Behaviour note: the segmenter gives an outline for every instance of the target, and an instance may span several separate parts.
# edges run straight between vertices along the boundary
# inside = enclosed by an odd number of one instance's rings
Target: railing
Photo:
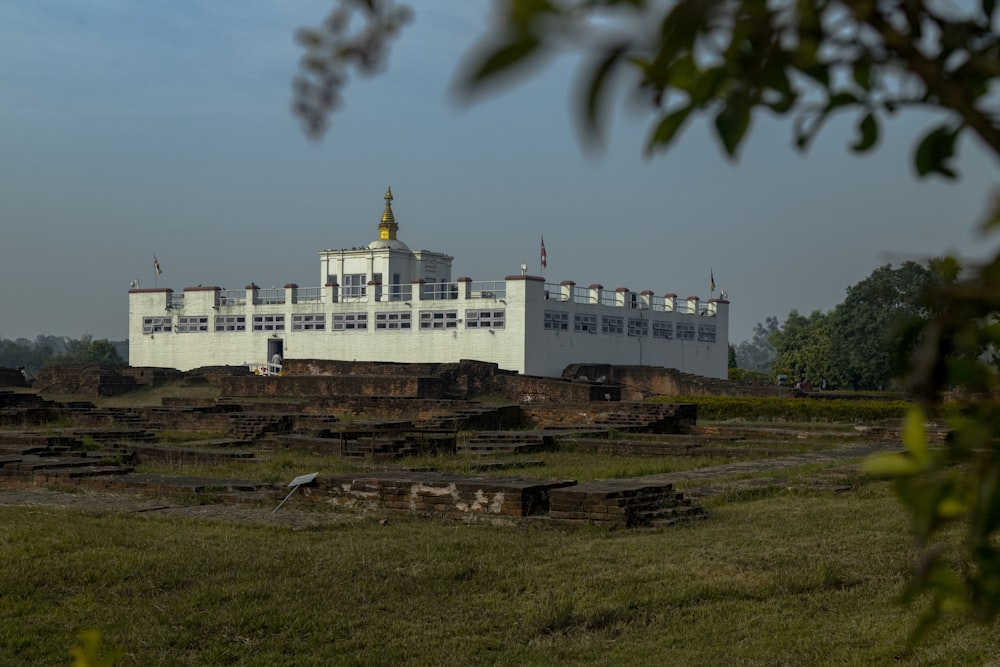
[[[470,284],[470,298],[497,299],[506,297],[506,281],[472,281]]]
[[[184,303],[184,293],[169,293],[168,295],[167,308],[172,309],[183,309]]]
[[[566,301],[567,299],[563,296],[561,284],[545,283],[544,286],[545,299],[553,301]]]
[[[599,290],[599,304],[605,306],[617,306],[617,292],[610,290]]]
[[[222,306],[228,306],[245,305],[246,301],[246,290],[221,290],[217,292],[217,305]]]
[[[340,287],[340,300],[343,302],[353,302],[362,301],[367,298],[367,287],[360,285],[348,285]]]
[[[248,368],[251,373],[258,376],[276,376],[281,374],[282,365],[268,362],[266,363],[248,364]]]
[[[591,294],[591,290],[587,287],[573,286],[571,294],[571,301],[575,303],[590,304],[595,303]]]
[[[260,304],[281,304],[285,303],[285,292],[284,288],[272,288],[268,289],[258,289],[255,303]]]
[[[656,296],[652,296],[650,300],[652,310],[662,312],[673,312],[674,306],[671,301],[664,297]]]
[[[299,303],[312,302],[322,302],[323,298],[323,288],[319,287],[310,287],[306,288],[293,288],[293,302]]]
[[[411,301],[413,292],[411,284],[390,284],[383,287],[381,294],[380,301]]]
[[[449,300],[458,298],[458,286],[454,283],[426,283],[421,286],[421,300]]]

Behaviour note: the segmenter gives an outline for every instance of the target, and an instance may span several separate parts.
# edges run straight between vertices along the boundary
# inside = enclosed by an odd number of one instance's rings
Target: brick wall
[[[21,371],[15,368],[0,367],[0,387],[23,387],[28,385]]]
[[[321,375],[283,375],[272,377],[255,376],[219,378],[217,382],[223,395],[229,397],[254,397],[377,396],[418,397],[437,398],[445,393],[445,384],[440,378],[407,376]]]
[[[597,381],[620,385],[622,390],[622,400],[640,400],[651,395],[670,396],[698,396],[721,395],[737,396],[746,395],[755,396],[788,395],[779,388],[750,386],[715,378],[710,378],[684,373],[675,369],[648,366],[599,364],[572,364],[563,371],[563,379]]]
[[[140,386],[147,386],[176,380],[185,376],[182,372],[172,369],[132,367],[91,363],[85,364],[72,364],[44,367],[39,372],[32,385],[34,389],[42,393],[59,394],[80,394],[92,396],[113,396],[129,392]]]
[[[546,513],[549,507],[549,493],[553,490],[576,483],[572,481],[508,477],[485,477],[428,472],[424,473],[374,473],[366,475],[335,475],[317,480],[316,485],[303,489],[303,496],[311,501],[327,503],[357,511],[373,511],[443,517],[453,519],[498,521],[503,522]]]
[[[598,385],[586,382],[573,382],[549,378],[511,375],[496,377],[494,383],[496,392],[520,403],[573,404],[590,401],[619,400],[621,396],[619,388],[611,385]]]

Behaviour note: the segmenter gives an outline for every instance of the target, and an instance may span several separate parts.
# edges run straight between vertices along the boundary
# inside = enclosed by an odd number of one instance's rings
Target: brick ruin
[[[159,407],[99,408],[86,401],[56,402],[32,392],[0,392],[0,486],[74,486],[102,492],[184,496],[198,494],[219,502],[277,503],[288,492],[287,486],[248,481],[135,473],[135,464],[142,461],[205,462],[252,460],[259,453],[282,450],[320,452],[363,462],[363,472],[322,476],[300,490],[296,503],[319,503],[350,511],[416,515],[500,523],[539,521],[560,525],[661,526],[705,516],[670,485],[624,480],[579,484],[575,481],[475,473],[461,474],[394,467],[402,456],[465,452],[472,470],[501,470],[515,456],[558,447],[560,440],[584,437],[605,438],[609,432],[681,433],[696,422],[694,405],[621,401],[621,387],[606,382],[524,377],[498,370],[494,364],[466,361],[455,364],[401,364],[289,361],[279,377],[257,377],[240,368],[201,369],[183,374],[162,369],[59,367],[40,375],[35,384],[56,395],[81,392],[102,397],[132,387],[169,382],[217,385],[221,399],[165,399]],[[205,434],[205,439],[182,446],[163,444],[158,436],[166,430]],[[490,396],[489,404],[473,400],[476,396]]]

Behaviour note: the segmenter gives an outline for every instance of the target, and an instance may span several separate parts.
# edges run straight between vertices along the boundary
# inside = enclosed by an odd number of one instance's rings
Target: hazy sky
[[[0,339],[44,334],[126,338],[128,321],[127,291],[133,278],[153,288],[153,253],[163,265],[158,287],[273,285],[319,285],[318,249],[361,246],[376,238],[386,185],[393,187],[400,238],[410,246],[453,254],[455,275],[490,281],[518,271],[522,261],[537,275],[541,233],[549,253],[545,279],[709,297],[709,271],[732,302],[730,339],[739,343],[767,316],[831,308],[843,299],[845,289],[882,264],[951,251],[982,257],[986,246],[974,230],[997,175],[997,163],[970,140],[960,145],[961,182],[917,181],[911,166],[915,135],[932,118],[906,115],[887,125],[878,151],[868,158],[851,156],[852,117],[833,121],[806,156],[793,151],[788,122],[757,121],[736,165],[725,160],[702,120],[694,124],[672,152],[649,161],[640,156],[650,116],[619,106],[606,152],[595,156],[581,149],[572,116],[574,61],[563,59],[528,81],[471,106],[461,106],[448,94],[457,63],[483,29],[489,3],[413,0],[416,18],[395,46],[387,74],[353,82],[325,140],[309,142],[288,110],[300,50],[292,39],[296,28],[320,23],[331,7],[329,0],[87,0],[3,0],[0,11]]]

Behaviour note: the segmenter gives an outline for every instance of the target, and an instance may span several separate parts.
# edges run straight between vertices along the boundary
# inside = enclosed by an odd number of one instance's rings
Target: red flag
[[[544,242],[544,238],[542,235],[541,242],[541,248],[540,261],[542,269],[545,269],[547,266],[547,257],[546,250]]]

